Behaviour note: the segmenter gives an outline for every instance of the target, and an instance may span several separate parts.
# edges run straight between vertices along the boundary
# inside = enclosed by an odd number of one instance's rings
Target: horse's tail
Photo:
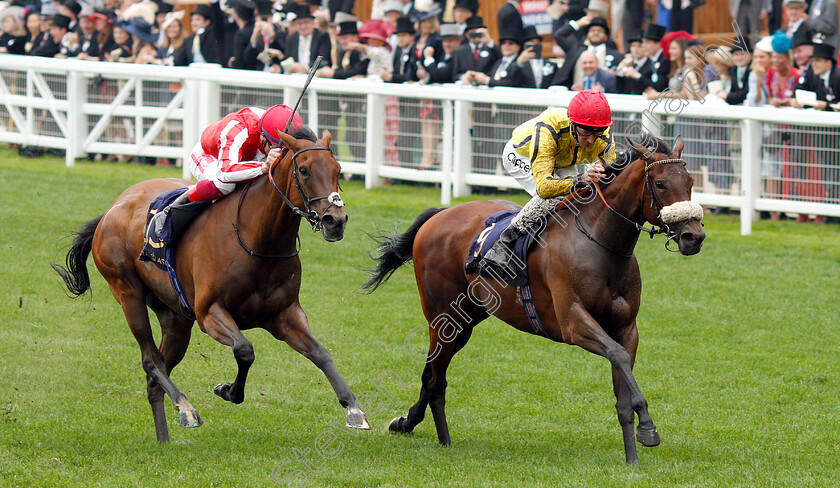
[[[407,262],[412,259],[413,244],[419,230],[429,219],[446,208],[429,208],[421,213],[405,233],[401,234],[396,230],[390,235],[385,235],[381,233],[377,236],[371,236],[378,244],[378,256],[372,255],[372,259],[378,262],[377,267],[371,271],[371,279],[360,287],[369,293],[373,292],[383,283],[389,279],[393,272]]]
[[[93,236],[98,225],[104,215],[102,215],[84,224],[76,234],[73,244],[66,257],[66,268],[60,265],[50,262],[51,267],[61,276],[71,295],[75,298],[84,294],[90,287],[90,280],[86,265],[87,258],[91,251]]]

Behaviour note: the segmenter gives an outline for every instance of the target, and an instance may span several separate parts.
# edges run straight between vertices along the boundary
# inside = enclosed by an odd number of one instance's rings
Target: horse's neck
[[[598,241],[617,253],[625,255],[632,254],[639,237],[639,230],[634,226],[617,215],[604,205],[600,197],[595,194],[593,203],[587,204],[581,214],[581,218],[592,234]],[[602,192],[607,203],[617,212],[631,221],[640,224],[645,222],[642,206],[642,194],[644,182],[644,161],[636,160],[616,175],[613,181],[601,185]]]
[[[241,203],[238,216],[240,232],[245,234],[248,238],[243,238],[254,251],[262,254],[277,255],[286,255],[294,252],[301,218],[293,213],[291,209],[276,192],[269,179],[266,175],[254,181]],[[291,201],[296,202],[298,198],[288,170],[279,170],[275,176],[275,182]]]

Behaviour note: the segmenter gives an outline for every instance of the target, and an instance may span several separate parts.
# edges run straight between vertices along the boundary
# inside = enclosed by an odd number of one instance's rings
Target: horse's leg
[[[430,361],[428,358],[421,376],[421,388],[418,401],[410,408],[407,417],[397,417],[392,420],[389,425],[389,430],[393,432],[404,433],[411,433],[415,427],[424,420],[426,411],[429,401],[429,391],[428,387],[431,377],[431,368]]]
[[[325,374],[336,394],[339,402],[346,410],[346,426],[359,429],[371,429],[363,411],[358,406],[355,396],[349,388],[338,371],[329,353],[311,333],[306,316],[299,303],[295,303],[282,312],[275,323],[265,326],[266,330],[279,340],[285,341],[292,348],[314,363]]]
[[[156,433],[159,442],[166,442],[168,438],[168,431],[162,404],[153,392],[155,385],[159,385],[170,397],[174,406],[179,412],[179,424],[183,427],[194,427],[201,426],[202,422],[197,412],[169,378],[163,356],[155,343],[143,294],[143,285],[138,278],[126,277],[108,281],[113,294],[122,307],[128,324],[141,350],[141,357],[142,365],[147,374],[147,388],[150,392],[149,399],[153,411]]]
[[[573,305],[572,310],[573,321],[567,335],[564,331],[564,339],[568,336],[567,343],[577,345],[590,352],[608,358],[615,371],[615,375],[623,382],[618,385],[617,411],[622,428],[627,463],[638,463],[635,446],[632,441],[632,417],[629,421],[630,429],[627,428],[627,411],[625,405],[629,404],[630,408],[639,416],[638,441],[646,446],[651,447],[659,444],[660,439],[649,413],[647,403],[638,386],[632,371],[635,349],[633,347],[633,356],[622,344],[611,338],[581,305]],[[624,342],[630,344],[638,340],[632,337],[634,332],[626,331]],[[557,310],[558,316],[565,314],[565,310]],[[635,331],[635,326],[631,327]]]
[[[646,401],[642,398],[643,409],[638,409],[639,423],[635,438],[643,445],[647,447],[653,447],[660,444],[660,437],[649,414]],[[632,390],[625,380],[621,372],[613,368],[614,385],[616,379],[620,380],[617,398],[617,410],[621,406],[625,411],[629,409],[629,435],[625,435],[625,442],[633,443],[633,422],[634,402],[632,396]],[[634,365],[638,344],[638,332],[635,319],[631,325],[619,331],[616,340],[626,350],[630,357],[630,366],[631,372]],[[618,410],[619,421],[622,417],[622,411]],[[628,416],[625,412],[624,416]]]
[[[162,303],[153,295],[148,295],[146,304],[155,312],[161,325],[162,337],[159,349],[164,359],[167,375],[171,375],[173,369],[182,360],[189,345],[192,325],[193,321],[177,314]],[[163,402],[164,390],[152,376],[148,377],[147,394],[152,408],[159,442],[168,442],[169,438]]]
[[[214,393],[220,397],[235,404],[241,404],[244,400],[244,395],[248,372],[255,359],[253,345],[244,337],[235,321],[227,310],[218,303],[214,303],[209,307],[208,311],[202,318],[201,327],[207,334],[220,343],[231,348],[238,367],[237,374],[233,382],[215,385]]]

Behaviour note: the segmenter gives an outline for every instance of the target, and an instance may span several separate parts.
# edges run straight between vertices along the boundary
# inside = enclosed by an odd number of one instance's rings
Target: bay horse
[[[91,287],[85,261],[90,253],[121,307],[141,351],[142,364],[147,376],[147,396],[152,409],[157,439],[161,444],[169,440],[163,400],[166,392],[179,414],[179,426],[196,427],[202,424],[199,414],[169,378],[174,367],[182,360],[189,345],[193,323],[196,319],[201,330],[217,341],[231,348],[239,370],[234,381],[217,385],[213,391],[223,399],[239,405],[244,399],[246,376],[255,358],[253,346],[240,331],[259,326],[312,361],[327,377],[346,413],[347,427],[370,429],[354,395],[338,372],[328,351],[311,334],[307,318],[300,304],[301,264],[298,252],[298,233],[302,216],[330,242],[342,239],[348,217],[337,193],[340,166],[330,149],[331,135],[325,130],[321,140],[306,126],[287,134],[279,133],[286,150],[268,171],[268,175],[240,185],[232,194],[213,203],[197,217],[179,238],[176,253],[176,269],[184,294],[195,311],[195,319],[183,312],[166,272],[149,262],[139,261],[150,202],[166,190],[188,186],[190,182],[173,178],[144,181],[125,190],[104,214],[83,225],[66,257],[66,268],[53,263],[72,295],[79,297]],[[147,307],[156,313],[163,333],[159,348],[154,342]]]
[[[526,259],[534,306],[544,329],[540,334],[558,342],[575,345],[610,360],[618,420],[621,426],[627,463],[638,463],[634,434],[635,414],[640,419],[636,437],[643,446],[658,446],[660,439],[632,370],[638,345],[636,317],[640,306],[641,282],[639,267],[633,252],[639,236],[645,222],[660,226],[669,240],[676,240],[683,255],[699,253],[705,234],[701,224],[702,209],[689,201],[693,182],[680,155],[685,143],[678,137],[672,150],[664,141],[645,133],[637,140],[631,141],[633,148],[618,154],[615,164],[607,167],[607,178],[595,188],[566,199],[547,222],[534,248]],[[429,323],[430,346],[422,374],[419,399],[404,417],[395,418],[388,427],[392,432],[409,433],[424,419],[426,408],[430,405],[440,444],[449,445],[451,441],[444,410],[447,369],[453,356],[468,343],[474,327],[491,314],[523,332],[537,334],[536,326],[531,325],[516,288],[501,280],[464,272],[471,244],[485,227],[485,220],[494,213],[519,208],[510,201],[474,201],[446,209],[432,208],[423,212],[405,233],[379,237],[377,266],[364,288],[372,292],[404,264],[412,259],[423,311]],[[694,216],[669,223],[663,222],[662,208],[692,207]],[[584,201],[584,195],[602,194]]]

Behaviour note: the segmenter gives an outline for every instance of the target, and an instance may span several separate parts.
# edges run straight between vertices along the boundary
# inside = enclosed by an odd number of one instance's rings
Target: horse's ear
[[[640,156],[642,159],[647,160],[649,159],[652,153],[649,148],[629,139],[628,140],[632,145],[635,150]]]
[[[685,145],[684,141],[680,135],[678,135],[674,143],[672,151],[670,157],[674,159],[679,159]]]
[[[318,142],[321,146],[329,148],[330,146],[332,137],[330,131],[329,131],[325,129],[322,133],[322,137],[321,138]]]
[[[296,143],[297,139],[290,135],[286,133],[279,131],[277,133],[278,138],[284,143],[284,145],[290,148]]]

